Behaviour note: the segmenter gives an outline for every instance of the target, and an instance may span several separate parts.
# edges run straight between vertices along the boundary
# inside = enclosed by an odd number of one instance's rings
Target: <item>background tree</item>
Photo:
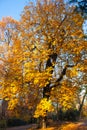
[[[28,85],[24,84],[24,61],[25,59],[23,51],[23,46],[21,45],[20,36],[20,32],[19,27],[20,29],[19,22],[10,17],[5,17],[7,18],[3,18],[1,22],[0,20],[0,32],[1,37],[0,42],[0,67],[1,65],[0,72],[0,78],[1,76],[0,85],[0,95],[2,99],[3,97],[3,105],[4,103],[2,110],[3,108],[3,119],[5,114],[6,116],[7,111],[5,106],[8,106],[8,111],[14,111],[15,115],[15,117],[18,110],[15,109],[20,109],[17,107],[21,106],[25,108],[28,107],[26,108],[32,109],[31,105],[32,107],[34,103],[35,102],[36,102],[35,96],[32,97],[32,95],[38,95],[37,92],[37,91],[32,90],[32,87],[29,91],[29,87],[27,90],[27,86]],[[29,94],[32,100],[28,104],[28,102]],[[34,91],[33,94],[29,92]],[[20,113],[19,113],[16,115],[20,115]],[[26,87],[23,87],[24,86]],[[9,105],[6,105],[7,104]]]
[[[9,104],[14,98],[14,104],[15,104],[17,100],[14,95],[18,94],[17,93],[18,88],[16,87],[18,87],[18,83],[17,83],[18,81],[20,85],[20,81],[21,80],[17,81],[19,79],[20,75],[20,66],[18,60],[19,56],[21,61],[21,54],[20,56],[21,51],[21,47],[19,48],[20,44],[19,46],[18,36],[18,32],[19,22],[15,20],[10,17],[5,17],[7,18],[3,18],[1,22],[0,20],[0,33],[1,31],[0,36],[0,67],[1,65],[0,78],[1,76],[0,84],[2,92],[0,96],[2,96],[3,99],[3,103],[7,104],[8,103],[4,101],[4,100],[8,101],[10,98],[10,100]],[[19,51],[20,48],[20,52],[19,55],[14,52]],[[6,112],[6,111],[7,110],[3,111]],[[14,51],[13,49],[14,46]],[[17,70],[18,68],[18,72]],[[4,105],[3,106],[4,108]]]
[[[83,26],[84,32],[84,37],[87,41],[87,1],[85,0],[68,0],[69,4],[71,5],[72,4],[75,8],[75,12],[80,13],[78,14],[82,14],[80,15],[84,18],[84,22],[82,28]]]
[[[73,3],[76,7],[75,10],[80,13],[81,13],[81,14],[86,20],[87,16],[87,1],[85,0],[69,0],[69,3]]]

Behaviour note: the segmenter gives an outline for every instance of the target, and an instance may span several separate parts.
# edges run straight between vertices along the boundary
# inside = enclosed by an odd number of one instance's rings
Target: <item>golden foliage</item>
[[[87,45],[86,41],[82,38],[83,36],[83,32],[81,28],[82,26],[83,20],[79,14],[73,12],[73,8],[66,9],[66,5],[62,1],[58,0],[53,1],[41,0],[42,1],[37,1],[35,5],[31,3],[25,7],[23,12],[21,15],[21,19],[19,22],[15,20],[10,17],[4,18],[0,22],[0,38],[1,42],[0,49],[0,74],[1,78],[0,83],[1,87],[0,91],[0,95],[3,99],[8,101],[8,105],[9,109],[13,109],[17,105],[26,105],[30,109],[37,106],[36,112],[35,113],[36,117],[42,116],[46,116],[46,111],[53,111],[51,104],[47,99],[42,96],[44,92],[46,97],[47,92],[49,97],[49,98],[54,95],[54,100],[57,97],[59,103],[66,108],[71,108],[76,95],[78,89],[72,84],[70,87],[70,84],[62,82],[65,78],[73,82],[73,78],[76,78],[78,81],[79,71],[83,74],[87,72],[87,65],[86,54]],[[65,73],[62,73],[66,65],[67,67]],[[54,87],[51,93],[51,88],[52,84]],[[73,65],[69,70],[68,66]],[[67,76],[64,78],[65,74]],[[56,86],[56,81],[58,82]],[[60,86],[61,83],[61,88]]]
[[[39,117],[41,116],[44,117],[47,115],[47,112],[51,112],[55,110],[54,109],[50,100],[48,100],[45,98],[43,98],[37,106],[34,117],[38,118]]]

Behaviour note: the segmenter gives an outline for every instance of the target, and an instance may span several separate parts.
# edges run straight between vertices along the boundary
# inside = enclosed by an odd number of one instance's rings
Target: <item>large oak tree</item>
[[[21,19],[18,25],[17,31],[14,29],[12,29],[12,41],[10,38],[10,45],[8,45],[7,48],[10,46],[11,50],[7,49],[3,53],[7,52],[8,56],[6,58],[4,57],[0,58],[4,61],[3,67],[5,67],[5,73],[1,71],[1,74],[4,75],[2,81],[1,79],[2,97],[6,100],[8,100],[9,109],[13,109],[17,106],[22,106],[20,105],[26,106],[30,109],[36,110],[34,117],[43,117],[44,120],[47,115],[47,112],[53,111],[52,101],[58,100],[56,101],[65,109],[70,109],[73,107],[73,103],[77,100],[77,96],[81,86],[86,84],[86,75],[85,77],[87,71],[86,66],[87,63],[86,58],[86,52],[87,46],[86,42],[83,38],[83,33],[82,26],[83,20],[81,16],[77,13],[71,7],[67,7],[63,0],[40,0],[42,1],[37,0],[36,3],[29,3],[29,5],[25,6],[22,14],[21,15]],[[80,84],[77,83],[79,79]]]

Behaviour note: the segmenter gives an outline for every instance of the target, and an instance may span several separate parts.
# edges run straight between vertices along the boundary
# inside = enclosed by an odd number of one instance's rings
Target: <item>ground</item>
[[[32,124],[32,125],[21,126],[9,128],[5,129],[7,130],[35,130],[37,126],[35,125],[37,124]]]
[[[22,126],[18,127],[8,128],[5,130],[87,130],[87,119],[83,120],[82,120],[78,122],[65,122],[61,125],[57,124],[59,123],[54,123],[52,127],[52,123],[51,126],[45,129],[36,129],[37,125],[33,124],[33,125]]]

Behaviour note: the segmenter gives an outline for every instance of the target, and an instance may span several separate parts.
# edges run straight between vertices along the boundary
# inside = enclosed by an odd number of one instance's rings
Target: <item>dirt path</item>
[[[46,129],[38,129],[41,130],[87,130],[87,119],[82,121],[76,122],[64,122],[61,126],[57,126],[59,125],[57,124],[52,127],[50,127]]]
[[[63,125],[62,126],[60,130],[87,130],[87,119],[79,122],[74,123],[70,123]],[[56,130],[55,128],[54,130]]]

